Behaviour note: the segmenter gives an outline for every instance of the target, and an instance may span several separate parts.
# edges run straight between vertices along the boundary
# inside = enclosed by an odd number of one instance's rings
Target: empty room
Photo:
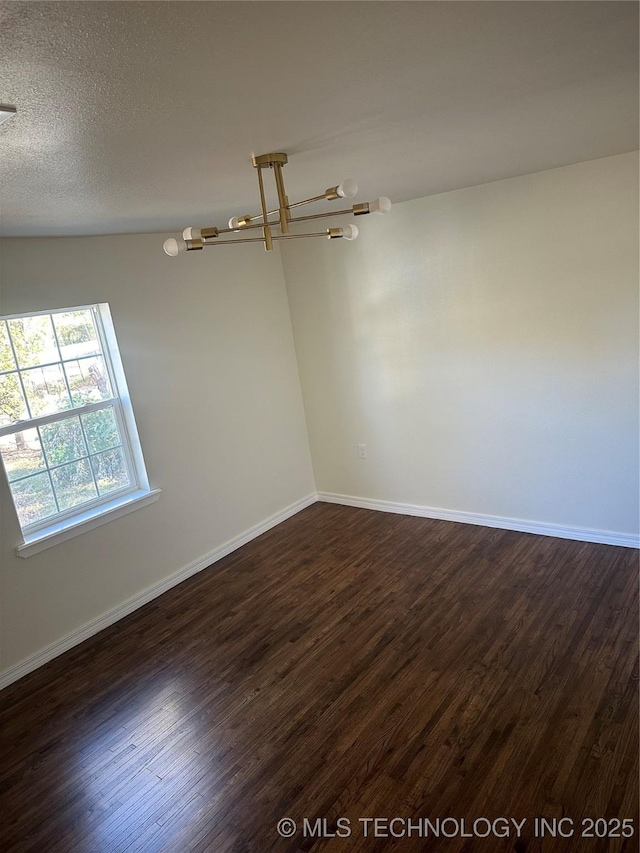
[[[638,853],[639,395],[639,4],[630,0],[217,0],[32,2],[0,0],[0,849],[4,853],[599,853]]]

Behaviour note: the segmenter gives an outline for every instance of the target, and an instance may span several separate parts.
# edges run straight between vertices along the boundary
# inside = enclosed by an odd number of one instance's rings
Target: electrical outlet
[[[358,454],[359,458],[364,459],[368,458],[367,457],[367,448],[366,444],[358,444]]]

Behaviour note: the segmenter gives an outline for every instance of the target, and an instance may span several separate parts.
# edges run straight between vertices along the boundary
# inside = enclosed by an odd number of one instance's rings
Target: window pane
[[[9,425],[28,418],[28,412],[22,391],[20,385],[17,373],[9,373],[11,374],[0,375],[0,426]]]
[[[20,523],[22,527],[38,522],[47,517],[58,513],[48,474],[42,473],[24,479],[13,482],[10,486]]]
[[[91,453],[95,453],[101,451],[120,445],[122,442],[115,417],[113,409],[114,408],[110,407],[86,414],[81,416],[89,447]]]
[[[73,417],[39,427],[44,449],[49,466],[51,467],[67,463],[88,455],[87,449],[78,417]]]
[[[56,343],[51,318],[48,314],[40,316],[28,317],[9,320],[8,326],[19,363],[19,367],[24,368],[59,361],[60,357]]]
[[[0,371],[16,370],[15,360],[10,346],[9,337],[5,321],[0,321]]]
[[[97,497],[96,490],[88,460],[84,459],[55,469],[51,473],[56,495],[61,511],[63,511]]]
[[[122,448],[117,448],[91,457],[94,475],[98,484],[98,488],[101,495],[124,487],[130,484],[129,477],[126,468],[125,458]]]
[[[112,398],[111,388],[104,360],[101,356],[95,356],[65,363],[64,366],[71,391],[74,406],[80,406]]]
[[[79,358],[89,355],[102,353],[91,310],[80,310],[52,315],[58,339],[61,355],[64,360]]]
[[[71,408],[71,403],[62,370],[62,365],[58,364],[50,366],[29,370],[21,373],[30,408],[33,417],[60,412]]]
[[[0,317],[0,428],[20,430],[0,438],[0,476],[4,468],[22,528],[45,528],[62,515],[71,521],[93,504],[97,512],[116,495],[129,492],[138,482],[141,460],[130,456],[128,428],[120,415],[129,411],[129,400],[119,400],[118,382],[111,370],[112,363],[120,370],[119,354],[114,339],[104,334],[103,323],[107,332],[112,328],[108,305],[96,305],[21,317]]]
[[[34,473],[46,467],[37,430],[29,429],[0,438],[0,452],[2,456],[9,481],[24,477]]]

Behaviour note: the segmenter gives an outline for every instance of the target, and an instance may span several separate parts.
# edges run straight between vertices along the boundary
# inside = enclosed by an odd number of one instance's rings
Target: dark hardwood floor
[[[317,503],[1,693],[0,851],[50,853],[191,852],[396,851],[638,851],[638,553],[630,550]],[[391,828],[405,837],[364,836],[362,818],[412,818],[412,826],[396,822]],[[320,839],[303,835],[303,818],[326,818],[329,832],[351,823],[351,836]],[[512,823],[507,837],[479,838],[488,818],[527,819],[519,838]],[[622,835],[616,820],[632,819],[634,837],[582,838],[584,819],[605,818],[594,830]],[[536,837],[535,818],[566,819],[561,827],[573,837]],[[275,825],[287,815],[299,824],[291,839],[280,838]],[[424,837],[427,818],[451,837]]]

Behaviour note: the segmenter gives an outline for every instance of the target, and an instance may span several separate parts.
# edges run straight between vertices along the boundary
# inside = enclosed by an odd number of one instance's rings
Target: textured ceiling
[[[284,173],[290,200],[316,194],[347,176],[358,178],[363,199],[385,194],[398,201],[632,150],[638,147],[638,5],[633,2],[537,2],[56,2],[0,3],[0,102],[17,105],[19,115],[0,126],[0,219],[4,235],[87,234],[177,230],[188,224],[225,224],[230,216],[256,210],[257,190],[250,155],[281,149],[290,154]]]

